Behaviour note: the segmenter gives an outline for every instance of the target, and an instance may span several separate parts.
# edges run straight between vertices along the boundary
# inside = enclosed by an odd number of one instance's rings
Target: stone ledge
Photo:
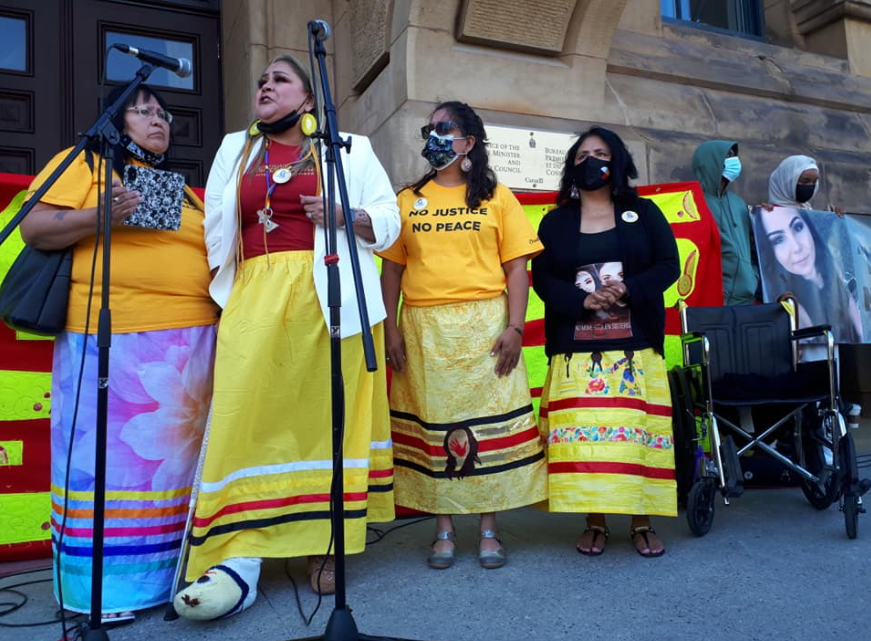
[[[608,72],[653,78],[669,82],[734,92],[854,112],[871,113],[871,79],[850,74],[846,62],[830,58],[734,37],[701,34],[696,29],[676,25],[664,28],[665,38],[618,31],[615,35],[608,61]]]

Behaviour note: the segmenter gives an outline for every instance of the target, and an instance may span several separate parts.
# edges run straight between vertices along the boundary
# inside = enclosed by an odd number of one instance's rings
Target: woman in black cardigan
[[[546,351],[550,366],[541,401],[540,430],[548,445],[549,511],[588,513],[587,525],[576,546],[585,555],[601,555],[609,535],[605,513],[632,514],[630,536],[639,555],[650,557],[663,555],[664,545],[650,525],[650,514],[677,516],[670,400],[663,354],[664,330],[663,292],[679,277],[678,253],[673,234],[663,214],[653,202],[639,197],[628,181],[638,176],[635,165],[621,138],[607,129],[593,126],[567,152],[557,204],[543,219],[538,234],[546,249],[532,261],[533,287],[545,304]]]

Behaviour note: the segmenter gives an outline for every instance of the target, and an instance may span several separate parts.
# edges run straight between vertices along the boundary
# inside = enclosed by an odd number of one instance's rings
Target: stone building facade
[[[396,186],[409,182],[424,170],[417,131],[436,103],[444,99],[462,99],[480,112],[486,124],[575,133],[596,122],[615,129],[630,144],[644,184],[692,179],[691,156],[698,143],[711,138],[738,140],[745,170],[734,187],[750,203],[767,199],[767,177],[783,156],[800,152],[818,158],[823,174],[821,197],[850,211],[871,211],[871,0],[763,0],[765,37],[753,38],[663,18],[661,0],[226,0],[222,3],[224,88],[227,130],[239,129],[248,121],[254,82],[270,58],[284,51],[307,57],[307,20],[322,18],[334,27],[328,47],[340,124],[346,130],[369,135]]]

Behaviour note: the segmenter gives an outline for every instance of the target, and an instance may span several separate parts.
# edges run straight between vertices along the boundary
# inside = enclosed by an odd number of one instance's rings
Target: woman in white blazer
[[[205,240],[212,274],[211,295],[223,309],[219,330],[210,431],[192,531],[187,578],[196,582],[175,596],[176,611],[190,619],[207,620],[238,613],[254,602],[262,557],[306,557],[311,587],[322,595],[334,591],[334,568],[328,552],[330,542],[331,420],[329,344],[322,179],[317,158],[322,148],[312,140],[314,99],[310,77],[296,59],[285,55],[275,58],[261,76],[254,106],[256,121],[249,130],[226,135],[212,167],[206,189]],[[393,519],[392,451],[383,361],[375,374],[366,371],[360,338],[361,330],[349,256],[345,213],[337,202],[339,271],[341,284],[342,359],[345,397],[345,528],[347,553],[363,551],[367,522]],[[400,224],[394,191],[367,138],[354,135],[349,152],[342,152],[368,311],[379,359],[383,359],[385,314],[373,252],[390,247],[399,234]]]

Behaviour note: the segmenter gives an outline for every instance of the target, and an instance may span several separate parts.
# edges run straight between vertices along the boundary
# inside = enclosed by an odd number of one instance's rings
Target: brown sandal
[[[653,527],[649,526],[639,526],[630,529],[630,538],[632,539],[633,545],[638,554],[646,558],[661,557],[665,552],[665,548],[655,552],[650,549],[650,543],[648,538],[648,534],[657,534]],[[643,539],[644,543],[648,550],[647,554],[638,548],[635,541],[635,537],[640,535]]]
[[[596,543],[600,535],[604,537],[606,543],[610,533],[608,526],[588,525],[582,533],[581,537],[588,532],[595,532],[591,542],[590,549],[585,550],[580,547],[580,541],[576,548],[579,553],[588,556],[597,556],[603,554],[606,548],[602,547],[597,551],[592,550],[594,547],[598,547]]]

